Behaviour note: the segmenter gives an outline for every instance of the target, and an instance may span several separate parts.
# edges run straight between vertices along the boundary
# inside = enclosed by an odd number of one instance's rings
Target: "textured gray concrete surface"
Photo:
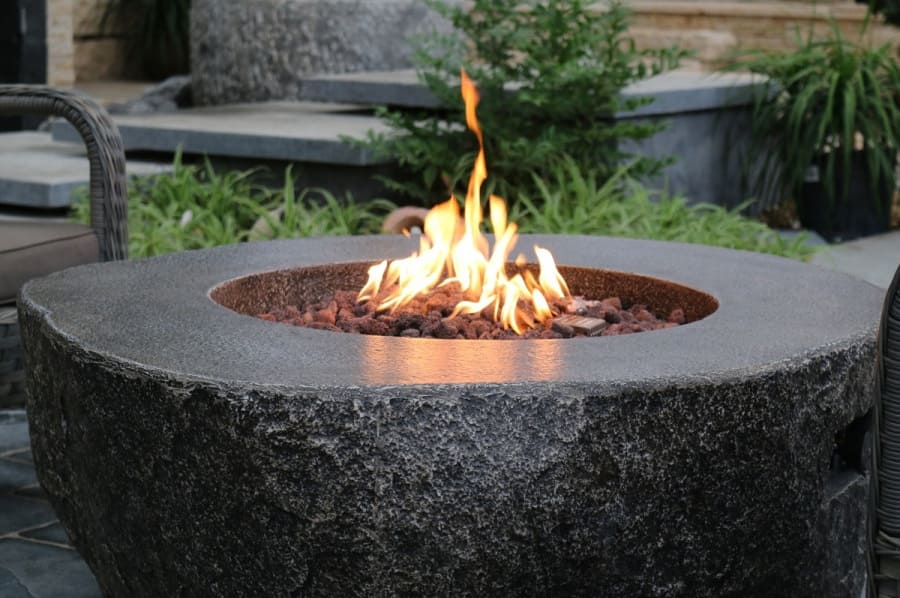
[[[192,3],[191,30],[191,71],[194,79],[193,92],[198,105],[299,98],[300,77],[307,74],[381,70],[409,67],[412,50],[408,40],[418,35],[428,35],[436,29],[450,31],[449,25],[419,0],[219,0],[199,0]]]
[[[47,494],[106,593],[113,595],[371,595],[858,596],[863,580],[864,515],[868,483],[859,449],[836,443],[836,434],[859,428],[873,401],[875,333],[883,292],[867,283],[790,260],[706,247],[601,238],[524,237],[521,246],[538,243],[552,250],[561,264],[606,267],[673,279],[715,295],[721,307],[704,320],[670,330],[622,337],[557,341],[444,341],[347,335],[273,324],[227,310],[207,298],[211,287],[237,276],[273,269],[408,255],[415,242],[395,236],[260,243],[73,269],[25,285],[20,306],[33,395],[29,410],[37,471]]]
[[[760,78],[742,73],[713,74],[691,71],[671,71],[627,86],[621,93],[622,100],[646,97],[654,98],[652,103],[618,114],[620,118],[656,116],[667,114],[713,110],[750,104]],[[404,70],[312,75],[302,78],[300,100],[366,105],[388,105],[421,108],[435,108],[440,106],[439,100],[418,80],[415,69]]]
[[[0,410],[0,598],[100,598],[101,594],[93,575],[71,545],[67,535],[58,522],[46,498],[37,483],[30,449],[26,416],[24,410]]]
[[[89,180],[89,165],[83,144],[73,129],[73,143],[54,142],[49,133],[37,132],[0,133],[0,205],[34,208],[61,208],[71,205],[73,191],[80,187],[87,187]],[[128,175],[146,175],[172,171],[171,165],[130,160],[127,164]]]

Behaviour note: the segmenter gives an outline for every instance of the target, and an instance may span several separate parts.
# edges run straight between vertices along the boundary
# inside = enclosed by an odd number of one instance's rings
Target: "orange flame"
[[[431,209],[425,219],[419,251],[407,258],[382,262],[370,268],[368,281],[359,294],[359,302],[373,299],[383,288],[390,290],[378,306],[379,311],[400,309],[416,297],[452,281],[459,285],[466,299],[457,304],[451,316],[482,313],[519,334],[554,316],[549,302],[569,295],[568,287],[557,269],[551,253],[545,249],[534,246],[540,269],[537,279],[527,270],[508,278],[505,266],[516,242],[518,226],[508,222],[505,200],[492,194],[489,199],[490,219],[495,238],[493,250],[480,228],[483,219],[481,189],[487,175],[483,135],[475,114],[479,98],[476,88],[463,69],[461,73],[461,88],[466,110],[467,125],[475,134],[480,145],[468,186],[462,222],[460,222],[459,204],[453,197]]]

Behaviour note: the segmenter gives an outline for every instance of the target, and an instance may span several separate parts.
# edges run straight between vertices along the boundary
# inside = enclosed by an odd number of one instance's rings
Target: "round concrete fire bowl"
[[[416,242],[400,237],[336,238],[245,244],[140,261],[82,266],[28,284],[21,293],[20,316],[25,347],[33,455],[41,482],[73,542],[109,596],[816,596],[859,596],[864,576],[867,416],[874,398],[875,334],[883,291],[857,280],[790,260],[700,246],[592,237],[525,237],[518,247],[545,246],[587,287],[633,300],[683,301],[691,323],[675,328],[622,336],[557,340],[439,340],[346,334],[273,323],[246,315],[274,300],[305,295],[364,273],[363,263],[409,255]]]

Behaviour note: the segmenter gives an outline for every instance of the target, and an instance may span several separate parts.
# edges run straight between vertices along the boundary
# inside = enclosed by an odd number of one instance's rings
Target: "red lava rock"
[[[381,320],[362,317],[364,318],[358,318],[359,325],[358,329],[361,334],[385,336],[390,335],[390,326]]]
[[[610,297],[605,299],[601,300],[600,304],[602,308],[609,309],[619,311],[623,309],[621,301],[619,297]]]
[[[326,308],[318,310],[315,314],[315,322],[320,323],[324,323],[332,325],[336,324],[336,312],[330,310]]]
[[[584,334],[552,320],[539,324],[519,335],[493,321],[488,310],[480,314],[469,314],[449,318],[456,303],[464,298],[458,287],[449,284],[415,300],[398,312],[376,311],[376,307],[389,291],[382,291],[376,298],[357,304],[357,292],[339,290],[317,302],[306,305],[289,305],[275,308],[258,316],[263,320],[338,332],[414,338],[425,337],[448,339],[559,339],[577,337]],[[586,317],[604,319],[609,325],[598,336],[612,336],[642,332],[674,327],[687,322],[682,308],[672,309],[666,320],[656,317],[651,308],[643,304],[631,304],[625,310],[620,297],[610,297],[599,300],[580,297],[553,300],[550,307],[558,314],[574,313]]]
[[[448,339],[456,337],[459,331],[455,323],[447,321],[442,321],[438,326],[433,335],[438,338]]]

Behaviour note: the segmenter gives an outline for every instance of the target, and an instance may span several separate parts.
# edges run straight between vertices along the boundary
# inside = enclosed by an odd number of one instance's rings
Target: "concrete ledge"
[[[342,136],[363,137],[368,130],[387,130],[378,118],[356,113],[358,107],[295,102],[272,102],[186,109],[173,113],[161,113],[142,115],[114,115],[113,119],[119,128],[126,150],[173,151],[180,147],[186,153],[238,157],[358,166],[372,165],[379,162],[370,153],[353,147],[341,140]],[[78,134],[67,122],[56,121],[52,130],[54,140],[74,141]]]
[[[685,71],[672,71],[628,86],[621,94],[624,99],[652,97],[654,101],[633,111],[618,113],[618,118],[628,118],[690,112],[746,105],[751,102],[754,88],[761,82],[759,78],[739,73],[719,74]],[[415,71],[408,70],[316,76],[304,78],[301,87],[301,97],[306,100],[352,104],[385,105],[420,108],[438,108],[440,101],[419,81]]]
[[[73,128],[74,143],[53,142],[49,133],[35,132],[6,133],[0,136],[0,205],[40,208],[59,208],[69,206],[75,189],[89,184],[89,164],[84,147]],[[156,163],[130,161],[127,165],[128,175],[147,175],[171,171],[171,165]]]

